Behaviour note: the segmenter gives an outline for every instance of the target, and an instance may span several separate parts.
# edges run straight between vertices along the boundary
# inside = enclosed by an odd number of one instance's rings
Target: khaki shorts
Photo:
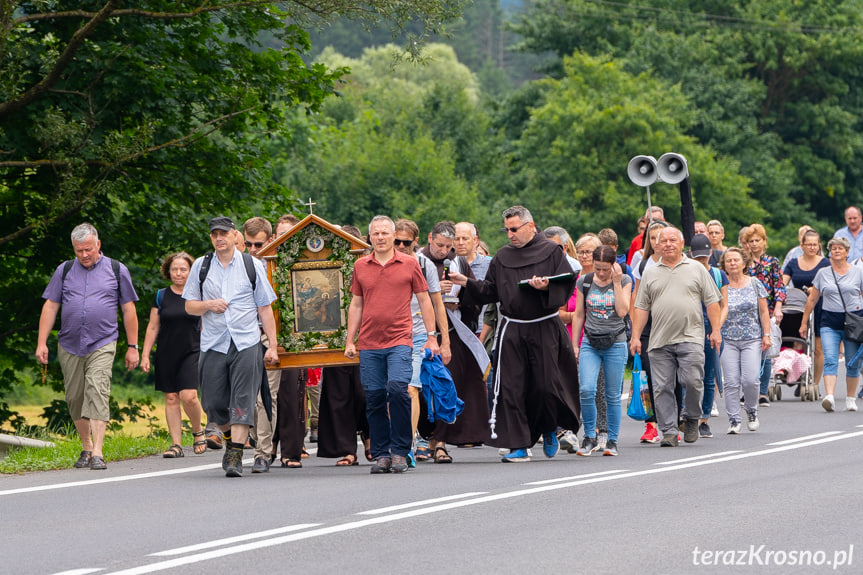
[[[105,421],[110,421],[109,397],[112,369],[117,343],[114,341],[82,357],[71,354],[58,345],[59,360],[64,377],[65,397],[73,420],[90,419]]]

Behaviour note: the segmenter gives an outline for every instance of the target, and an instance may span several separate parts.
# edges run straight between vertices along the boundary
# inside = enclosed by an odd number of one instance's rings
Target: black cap
[[[712,254],[712,248],[709,240],[707,236],[703,234],[697,234],[692,237],[690,248],[691,257],[695,258],[702,257],[710,257]]]
[[[209,222],[209,229],[211,233],[215,230],[219,230],[230,231],[236,229],[234,223],[230,218],[222,216],[212,218]]]

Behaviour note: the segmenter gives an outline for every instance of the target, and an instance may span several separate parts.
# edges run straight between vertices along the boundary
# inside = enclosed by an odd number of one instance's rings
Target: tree
[[[329,70],[321,64],[305,64],[301,56],[310,49],[306,29],[343,15],[372,23],[384,22],[396,31],[413,22],[421,23],[403,52],[414,58],[427,35],[439,32],[459,13],[461,2],[388,0],[356,1],[317,0],[279,3],[250,0],[235,2],[148,0],[130,4],[116,0],[55,1],[51,2],[4,2],[0,9],[0,278],[0,388],[23,374],[20,370],[30,363],[40,305],[38,296],[57,264],[69,255],[68,231],[83,219],[94,222],[104,238],[104,252],[129,264],[145,310],[156,279],[157,263],[166,252],[182,247],[198,254],[206,248],[206,218],[219,213],[230,215],[273,214],[291,210],[297,199],[270,177],[271,163],[264,143],[284,127],[286,114],[296,106],[311,111],[318,109],[344,70]]]

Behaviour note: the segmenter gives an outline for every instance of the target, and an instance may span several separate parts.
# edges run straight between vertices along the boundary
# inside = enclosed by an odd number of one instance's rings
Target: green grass
[[[25,436],[56,443],[54,448],[13,448],[4,459],[0,460],[0,474],[17,474],[29,472],[71,468],[80,455],[81,445],[79,437],[74,433],[67,437],[46,432],[44,428]],[[108,462],[145,457],[161,453],[170,445],[170,439],[159,436],[136,437],[121,433],[107,433],[103,448],[105,457]],[[184,433],[183,444],[190,445],[192,441],[191,434]]]

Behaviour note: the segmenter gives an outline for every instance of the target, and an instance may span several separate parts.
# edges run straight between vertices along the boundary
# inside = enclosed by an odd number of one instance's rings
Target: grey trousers
[[[677,434],[678,412],[675,396],[675,386],[678,379],[684,388],[684,411],[688,414],[701,414],[701,404],[703,396],[704,356],[704,342],[694,343],[683,342],[671,344],[653,349],[648,352],[653,380],[654,406],[658,426],[662,434]]]
[[[760,371],[762,362],[761,351],[761,339],[740,341],[725,340],[725,346],[721,355],[725,396],[725,406],[730,423],[741,423],[740,406],[740,393],[743,392],[745,403],[744,408],[747,413],[757,412],[760,384]]]

